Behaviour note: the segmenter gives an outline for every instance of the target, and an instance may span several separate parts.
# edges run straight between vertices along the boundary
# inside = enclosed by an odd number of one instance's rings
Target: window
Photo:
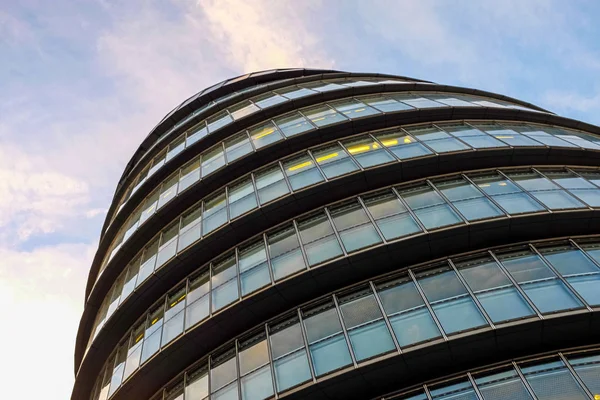
[[[257,202],[253,184],[251,179],[247,178],[231,185],[228,191],[228,195],[230,215],[230,219],[232,220],[257,207]]]
[[[233,120],[237,120],[244,117],[259,111],[259,108],[250,101],[246,100],[229,107],[228,110],[230,113]]]
[[[460,273],[485,310],[492,321],[496,323],[533,316],[534,312],[518,291],[512,284],[510,280],[492,258],[484,255],[483,257],[461,262],[457,264]]]
[[[478,106],[478,105],[465,100],[466,96],[457,94],[426,94],[426,98],[433,100],[448,106],[455,107],[469,107]]]
[[[141,255],[138,254],[128,265],[125,277],[125,280],[121,296],[121,303],[132,293],[135,287],[135,284],[139,270],[140,263],[141,259]]]
[[[298,228],[301,240],[308,260],[309,266],[313,266],[320,263],[337,257],[343,254],[342,250],[329,220],[323,212],[309,217],[298,222]]]
[[[228,112],[224,110],[209,118],[207,120],[208,131],[211,133],[231,123],[232,119]]]
[[[189,285],[187,297],[185,298],[186,304],[186,312],[185,323],[186,329],[191,327],[208,317],[210,312],[209,307],[209,284],[210,276],[209,271],[205,270],[199,274],[189,279]]]
[[[181,173],[179,181],[178,192],[180,193],[186,189],[200,180],[200,158],[198,157],[188,163],[181,169]]]
[[[237,270],[236,266],[235,255],[232,254],[226,257],[225,259],[214,264],[212,268],[212,293],[212,311],[215,312],[237,300],[239,298],[237,276]]]
[[[179,234],[178,247],[178,252],[200,239],[201,235],[202,207],[202,202],[200,202],[189,209],[182,215],[181,222],[181,226]]]
[[[358,168],[355,163],[339,145],[329,145],[312,151],[314,157],[326,176],[329,179],[356,171]]]
[[[337,207],[331,210],[331,215],[335,226],[340,236],[342,242],[347,252],[351,252],[383,242],[361,205],[358,202],[354,201]]]
[[[207,235],[214,230],[227,223],[227,209],[226,205],[225,192],[221,192],[211,198],[204,201],[204,208],[202,220],[203,220],[203,236]]]
[[[302,110],[303,114],[313,123],[318,127],[321,127],[345,121],[348,119],[341,114],[337,112],[329,106],[325,104],[315,106]]]
[[[265,399],[273,395],[274,392],[268,353],[267,343],[262,334],[260,337],[251,339],[239,344],[239,358],[240,378],[242,397],[243,400]]]
[[[283,163],[283,167],[293,190],[297,190],[323,181],[324,179],[321,173],[310,156],[304,154],[288,160]]]
[[[165,160],[167,162],[169,161],[182,151],[184,150],[185,146],[185,135],[182,135],[169,144],[168,149],[168,151]]]
[[[211,399],[228,400],[238,399],[238,391],[237,372],[235,350],[233,349],[219,357],[213,357],[210,374]]]
[[[480,124],[476,123],[472,125],[478,129],[486,132],[501,141],[511,146],[517,147],[528,146],[539,147],[544,145],[526,136],[521,134],[507,126],[490,123],[482,123]]]
[[[177,193],[177,189],[179,178],[179,170],[173,174],[168,178],[164,182],[161,187],[158,203],[158,208],[162,207],[175,197]]]
[[[219,169],[225,165],[225,159],[222,144],[219,144],[208,151],[202,155],[202,176],[203,178],[209,175]]]
[[[350,365],[352,361],[347,344],[345,339],[337,312],[333,304],[327,304],[304,313],[304,324],[311,357],[315,370],[316,376],[320,376],[344,367]]]
[[[258,195],[261,204],[265,204],[290,192],[282,172],[278,164],[275,165],[256,173],[255,178]]]
[[[158,189],[154,190],[146,199],[143,206],[143,210],[141,214],[139,225],[143,223],[155,213],[160,193]]]
[[[307,96],[313,94],[318,93],[314,91],[306,88],[302,88],[297,86],[284,87],[286,88],[278,89],[274,90],[274,92],[279,94],[289,99],[294,99]]]
[[[538,174],[534,171],[524,171],[522,172],[514,172],[506,174],[518,184],[526,190],[539,201],[551,209],[564,209],[581,208],[586,207],[566,191],[561,189],[548,179]]]
[[[329,103],[332,107],[343,114],[347,117],[351,119],[373,115],[381,112],[357,100],[350,98],[345,99]]]
[[[186,134],[186,146],[188,147],[204,137],[208,134],[208,130],[205,123],[207,122],[203,121],[198,124],[190,129]]]
[[[402,202],[397,197],[393,192],[388,192],[376,194],[365,198],[365,204],[380,230],[383,234],[386,240],[389,240],[413,234],[422,230],[414,220]]]
[[[391,162],[396,160],[393,156],[388,153],[385,149],[369,136],[365,135],[354,139],[344,141],[342,144],[350,154],[352,154],[358,163],[364,168]]]
[[[463,400],[478,400],[478,397],[475,392],[470,381],[465,379],[457,382],[451,383],[445,383],[440,387],[434,387],[429,388],[432,400],[454,400],[458,399]]]
[[[397,94],[388,95],[396,100],[404,103],[416,108],[432,108],[445,107],[446,105],[439,103],[421,96],[417,95],[402,93],[403,94]]]
[[[159,169],[164,165],[166,157],[167,149],[162,150],[157,156],[155,156],[152,162],[152,166],[149,170],[148,172],[148,176],[152,175]]]
[[[180,379],[180,381],[174,384],[170,385],[170,387],[166,389],[165,390],[164,396],[164,400],[183,400],[184,398],[184,384],[183,379]]]
[[[277,232],[268,235],[268,240],[269,252],[274,279],[278,280],[295,273],[306,268],[304,262],[299,243],[295,230],[292,225]]]
[[[473,185],[462,178],[455,179],[443,182],[436,182],[435,185],[440,192],[450,201],[467,220],[472,221],[483,219],[495,218],[504,214],[495,204],[488,199]]]
[[[600,206],[600,190],[594,185],[583,178],[568,171],[543,171],[544,175],[574,195],[588,204],[588,205],[597,207]]]
[[[407,132],[421,141],[438,153],[452,152],[466,150],[471,149],[459,140],[450,136],[449,134],[433,126],[422,126],[406,128]]]
[[[112,373],[110,381],[110,389],[108,393],[108,397],[112,396],[112,395],[122,383],[124,368],[125,365],[127,348],[126,343],[120,345],[115,356],[114,367],[110,363],[107,368],[107,374]]]
[[[413,211],[422,224],[428,229],[434,229],[444,226],[462,223],[461,219],[443,199],[432,188],[427,185],[421,185],[416,187],[404,190],[400,193],[402,197]]]
[[[600,355],[596,354],[592,354],[590,355],[584,355],[574,356],[572,355],[568,357],[569,361],[576,373],[590,392],[596,396],[600,395],[600,381],[597,376],[600,376]]]
[[[394,132],[388,132],[375,135],[375,136],[382,144],[385,147],[394,153],[399,159],[407,159],[425,156],[427,155],[434,154],[429,149],[412,137],[408,135],[403,131],[398,131]]]
[[[593,306],[600,305],[600,290],[597,289],[600,282],[600,268],[586,257],[583,252],[569,245],[564,245],[555,247],[542,249],[541,252],[545,258],[567,281],[588,304]]]
[[[531,300],[539,311],[543,313],[550,313],[565,310],[573,309],[582,307],[581,303],[570,291],[556,276],[552,270],[536,255],[527,250],[516,252],[498,255],[501,262]]]
[[[294,112],[274,119],[275,124],[276,124],[286,137],[291,137],[314,129],[314,126],[303,116],[299,112]]]
[[[510,214],[515,214],[537,212],[545,210],[540,204],[519,188],[511,181],[498,174],[491,174],[470,177],[477,186],[496,201],[500,206]]]
[[[588,399],[587,395],[579,385],[561,360],[556,359],[545,363],[531,366],[525,365],[521,367],[523,373],[526,379],[536,396],[541,399],[552,398],[575,400],[584,399]]]
[[[475,377],[475,381],[480,392],[485,400],[502,400],[506,399],[519,400],[533,400],[532,398],[518,374],[514,369],[511,368],[501,372],[497,372],[493,374],[479,377]]]
[[[127,354],[127,358],[126,358],[123,376],[123,380],[125,380],[139,367],[143,341],[145,332],[145,318],[142,322],[135,326],[131,333],[128,344]]]
[[[239,264],[242,296],[249,294],[271,283],[271,281],[264,242],[261,238],[261,240],[239,249]]]
[[[254,151],[253,149],[248,136],[245,132],[232,137],[224,142],[225,147],[225,151],[228,164]]]
[[[203,366],[186,374],[185,400],[204,400],[208,397],[209,393],[208,386],[208,376],[207,367]]]
[[[258,107],[263,109],[288,101],[286,98],[277,94],[272,92],[268,92],[257,96],[251,99]]]
[[[321,81],[318,81],[314,82],[310,82],[302,84],[300,86],[314,90],[318,92],[325,92],[335,90],[343,89],[344,87],[340,85],[333,83],[325,82]]]
[[[161,302],[152,312],[148,314],[148,318],[146,322],[146,329],[145,329],[143,346],[141,356],[141,365],[160,349],[161,338],[164,310],[164,303]]]
[[[298,385],[311,379],[311,374],[306,351],[300,325],[296,319],[292,319],[270,328],[270,343],[277,388],[278,393],[284,391]]]
[[[163,265],[173,257],[175,256],[177,247],[177,236],[179,228],[179,217],[175,221],[162,232],[161,237],[160,244],[158,249],[156,265],[156,269],[160,268]]]
[[[186,292],[186,287],[184,286],[175,290],[167,296],[166,310],[164,318],[165,322],[163,327],[162,346],[164,346],[181,334],[184,328],[184,315]]]
[[[283,136],[277,127],[270,121],[268,122],[254,127],[249,130],[250,137],[255,148],[259,149],[277,141],[283,140]]]
[[[441,336],[438,328],[416,288],[413,282],[409,279],[404,279],[398,280],[378,285],[378,294],[385,312],[388,317],[397,340],[401,347],[405,347],[409,346],[437,338]]]
[[[340,309],[343,321],[348,333],[349,340],[357,361],[361,361],[395,350],[395,346],[380,309],[374,296],[370,290],[364,290],[358,293],[344,297],[340,299]]]
[[[438,319],[446,334],[451,334],[488,325],[486,321],[467,291],[456,275],[455,271],[442,269],[421,274],[418,282]]]
[[[475,148],[485,148],[506,147],[507,145],[491,136],[485,133],[480,130],[465,124],[449,124],[435,124],[440,128],[454,136],[460,138],[462,141]]]
[[[529,125],[522,125],[517,127],[512,127],[517,131],[522,134],[534,140],[549,146],[559,147],[563,147],[576,148],[577,146],[567,141],[563,140],[548,133],[541,127]]]
[[[400,102],[388,97],[381,95],[370,95],[372,96],[362,97],[358,99],[372,107],[384,112],[392,112],[412,109],[415,108],[404,103]]]
[[[160,235],[157,235],[144,249],[140,267],[136,284],[136,287],[140,285],[143,282],[153,273],[156,260],[156,254],[158,250],[159,240]]]

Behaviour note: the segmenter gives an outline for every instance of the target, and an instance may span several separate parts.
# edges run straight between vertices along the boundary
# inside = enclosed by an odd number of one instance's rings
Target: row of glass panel
[[[146,167],[130,185],[121,202],[123,204],[145,179],[187,146],[223,127],[239,119],[263,109],[302,97],[335,90],[339,90],[357,86],[382,85],[388,83],[409,83],[405,80],[386,78],[346,78],[323,80],[288,86],[261,94],[233,105],[200,122],[176,139],[172,141],[164,151],[149,161]],[[201,107],[180,121],[157,141],[153,147],[173,132],[199,115],[232,98],[257,87],[251,87],[244,91],[235,92],[220,98]],[[172,153],[168,159],[164,153]]]
[[[564,354],[560,353],[540,359],[504,365],[484,372],[470,373],[442,383],[434,383],[425,385],[420,389],[408,394],[387,396],[381,400],[508,400],[600,400],[600,354],[597,350],[578,353]],[[183,398],[169,397],[163,399],[183,400]]]
[[[249,246],[242,246],[219,262],[213,262],[213,294],[217,299],[212,306],[215,311],[267,285],[324,262],[367,247],[444,227],[519,214],[543,212],[549,210],[600,208],[600,171],[596,169],[577,170],[565,169],[542,169],[543,173],[535,169],[508,169],[503,171],[486,171],[412,183],[378,191],[334,204],[324,209],[296,219],[255,238]],[[88,343],[89,347],[106,322],[133,291],[138,286],[177,254],[227,222],[240,208],[239,196],[229,197],[226,190],[221,196],[193,207],[159,233],[126,267],[108,293],[100,308]],[[267,188],[258,185],[255,191],[249,179],[248,184],[249,189],[242,204],[251,204],[243,210],[255,208],[268,194],[270,199],[287,194],[290,190],[279,169],[280,178]],[[224,282],[228,285],[217,289]]]
[[[372,358],[404,350],[421,343],[448,339],[457,334],[496,326],[518,320],[538,320],[544,315],[576,310],[589,310],[600,305],[600,243],[596,237],[576,241],[557,241],[509,247],[450,259],[415,268],[384,280],[360,284],[351,289],[317,300],[303,309],[292,311],[278,322],[269,324],[257,334],[233,343],[187,374],[166,397],[181,400],[185,390],[186,400],[213,399],[237,399],[260,400],[346,367],[355,366]],[[107,362],[105,370],[98,379],[96,396],[91,399],[105,400],[138,368],[163,347],[226,303],[223,285],[229,285],[228,291],[237,293],[240,288],[234,272],[223,277],[222,265],[235,266],[235,256],[214,266],[215,272],[192,279],[170,294],[138,322]],[[239,262],[240,270],[245,262],[241,257]],[[213,285],[213,293],[209,289],[209,280]]]
[[[333,102],[309,107],[277,118],[273,121],[264,122],[242,133],[243,137],[249,135],[255,149],[282,139],[288,137],[319,127],[342,122],[348,119],[359,118],[384,112],[394,112],[422,108],[477,106],[524,109],[530,111],[537,111],[500,100],[462,94],[437,93],[433,92],[415,93],[392,93],[386,96],[370,95],[356,99],[348,98]],[[368,83],[349,79],[341,84],[330,81],[320,81],[287,87],[263,94],[230,107],[201,122],[174,140],[161,152],[153,158],[130,185],[120,201],[118,211],[145,180],[187,147],[206,136],[238,119],[263,109],[297,98],[325,91],[342,89],[349,85],[353,86]],[[379,84],[398,81],[373,81],[367,84]],[[230,142],[233,147],[236,142],[232,139]],[[311,120],[313,125],[305,120]],[[280,132],[275,132],[279,126]]]
[[[600,150],[600,139],[591,135],[552,126],[528,124],[489,122],[451,123],[424,124],[375,132],[371,135],[360,135],[344,140],[341,149],[339,142],[315,148],[307,155],[298,155],[298,160],[284,161],[285,165],[291,165],[286,173],[293,190],[321,181],[342,175],[389,162],[442,153],[478,149],[527,146],[532,147],[551,146]],[[100,269],[100,274],[126,240],[149,218],[159,209],[173,199],[179,193],[200,181],[204,177],[222,168],[226,165],[260,148],[245,135],[225,141],[177,170],[144,199],[123,225],[107,252]],[[280,140],[284,136],[273,125],[268,136],[275,135]],[[264,174],[269,174],[267,169]]]

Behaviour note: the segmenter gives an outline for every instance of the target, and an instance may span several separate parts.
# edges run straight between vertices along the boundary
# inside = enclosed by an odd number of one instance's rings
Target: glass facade
[[[483,139],[496,140],[492,135],[476,128],[484,125],[471,122],[428,124],[392,129],[358,135],[346,140],[317,147],[282,160],[283,168],[277,161],[269,172],[263,172],[264,177],[254,181],[261,186],[259,193],[262,204],[283,194],[352,173],[404,160],[426,156],[433,156],[447,152],[474,151],[491,146],[480,146],[467,138],[477,137],[480,143]],[[536,179],[537,173],[529,171],[527,175],[512,174],[516,184],[504,185],[503,178],[491,175],[474,178],[476,182],[484,182],[490,185],[482,188],[495,199],[491,202],[478,192],[469,189],[469,182],[457,182],[446,189],[453,203],[470,221],[501,214],[498,205],[510,213],[542,210],[541,203],[554,210],[581,207],[583,203],[593,206],[600,206],[600,181],[587,181],[578,175],[570,176],[571,172],[551,172],[547,179]],[[171,175],[143,200],[117,233],[101,265],[100,274],[120,247],[146,220],[168,203],[190,187],[201,182],[203,178],[244,155],[261,150],[250,136],[237,136],[214,147],[188,163]],[[509,128],[546,134],[550,137],[581,135],[575,132],[550,126],[527,124],[516,125],[497,122],[492,125],[507,136]],[[277,141],[284,140],[285,128],[276,128],[276,124],[269,123],[250,130],[255,138],[275,135]],[[233,212],[234,217],[242,214],[254,199],[245,198],[245,202],[240,204],[241,210]],[[535,193],[533,198],[521,194],[524,189]],[[494,147],[509,148],[510,144],[499,142]],[[281,168],[291,187],[286,188]],[[569,193],[564,192],[560,182],[567,186]],[[548,146],[542,142],[535,142],[537,147]],[[445,218],[453,218],[452,211],[448,211]],[[587,134],[589,141],[598,140]],[[312,131],[314,126],[304,119]],[[432,210],[422,210],[423,215]]]
[[[505,248],[458,257],[408,270],[399,275],[363,284],[326,298],[315,300],[317,304],[290,313],[287,322],[268,324],[258,338],[244,343],[252,343],[246,351],[249,366],[240,370],[242,392],[249,398],[262,399],[309,381],[387,354],[405,351],[424,343],[450,340],[467,332],[495,329],[509,323],[538,321],[549,315],[579,310],[591,310],[597,305],[597,294],[600,290],[600,279],[589,279],[580,285],[580,277],[600,277],[600,267],[596,260],[600,239],[583,238],[576,241],[569,240],[540,242],[521,248]],[[268,273],[259,271],[269,266],[263,244],[253,243],[208,265],[209,270],[196,273],[173,290],[141,319],[124,339],[106,366],[105,377],[117,374],[119,378],[105,380],[111,392],[133,372],[159,351],[188,330],[241,298],[238,287],[248,287],[248,281],[254,282],[252,289],[271,284]],[[597,382],[593,374],[600,371],[600,358],[596,357],[577,365],[587,380]],[[317,228],[325,219],[316,215],[307,221],[312,230],[303,230],[306,236],[309,232],[328,235],[332,226]],[[237,272],[258,270],[258,278],[246,279]],[[535,382],[545,379],[533,369],[529,379]],[[484,392],[494,392],[492,381],[482,380],[487,388]],[[289,242],[289,236],[284,230],[283,238],[275,243]],[[295,235],[293,245],[287,245],[286,250],[299,244]],[[231,378],[224,387],[234,379],[235,370],[231,370]],[[271,258],[280,256],[270,251]],[[510,386],[518,386],[512,379]],[[502,375],[504,379],[515,378]]]
[[[600,164],[594,161],[600,142],[596,127],[573,123],[538,108],[504,96],[395,77],[322,71],[287,70],[285,77],[275,70],[245,75],[216,85],[190,98],[161,121],[134,156],[118,186],[89,279],[88,296],[76,344],[76,379],[71,399],[108,400],[262,400],[284,398],[354,398],[430,400],[579,399],[600,400],[600,347],[591,344],[600,305],[600,235],[593,234],[600,203]]]

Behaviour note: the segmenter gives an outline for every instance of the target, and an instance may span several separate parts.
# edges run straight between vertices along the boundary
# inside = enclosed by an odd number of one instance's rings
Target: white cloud
[[[592,95],[587,96],[574,92],[570,92],[550,91],[544,95],[543,100],[548,106],[550,108],[559,111],[569,111],[571,110],[579,112],[586,112],[600,109],[600,93],[598,92]]]

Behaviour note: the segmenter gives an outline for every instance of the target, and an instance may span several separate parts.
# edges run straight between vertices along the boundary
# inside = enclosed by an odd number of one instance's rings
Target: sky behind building
[[[73,380],[73,353],[76,330],[83,307],[85,281],[105,214],[122,170],[144,137],[166,113],[194,93],[221,80],[256,70],[291,67],[328,68],[358,72],[382,72],[492,91],[528,101],[562,115],[600,125],[600,28],[593,18],[600,14],[600,4],[594,1],[508,0],[500,1],[335,1],[136,0],[22,1],[0,0],[0,303],[0,347],[3,394],[6,398],[62,400],[69,397]]]

